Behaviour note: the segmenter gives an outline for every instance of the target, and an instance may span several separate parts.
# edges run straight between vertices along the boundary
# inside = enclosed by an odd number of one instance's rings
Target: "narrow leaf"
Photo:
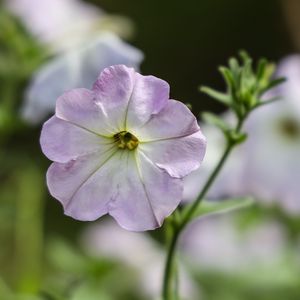
[[[218,201],[210,201],[204,200],[196,211],[194,211],[193,218],[194,219],[205,216],[215,214],[221,214],[229,212],[235,210],[245,208],[253,204],[254,202],[252,198],[248,197],[243,197],[245,198],[237,198]],[[185,206],[185,211],[188,211],[189,207],[188,205],[186,208]]]
[[[200,91],[206,94],[216,100],[226,105],[227,106],[229,106],[230,102],[230,99],[228,95],[224,93],[220,92],[205,86],[201,87],[200,86]]]
[[[286,81],[286,78],[280,77],[282,78],[278,78],[273,80],[262,90],[260,94],[262,94],[268,90],[276,86],[281,84]]]
[[[243,62],[245,65],[249,63],[249,62],[252,63],[252,60],[248,53],[244,50],[241,50],[239,53],[240,56],[243,61]]]
[[[237,87],[236,84],[236,83],[231,71],[228,68],[224,67],[220,66],[222,67],[219,67],[219,70],[223,77],[226,83],[228,88],[233,91],[235,91]]]
[[[256,77],[257,75],[257,80],[259,81],[264,77],[265,69],[268,63],[269,62],[265,59],[263,58],[259,60],[257,68]]]
[[[267,100],[259,100],[259,101],[253,108],[253,109],[256,108],[266,105],[270,104],[271,103],[279,101],[283,99],[282,97],[275,97],[271,98]]]

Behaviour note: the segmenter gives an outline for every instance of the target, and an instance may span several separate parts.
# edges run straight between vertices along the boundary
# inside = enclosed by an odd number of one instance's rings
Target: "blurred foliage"
[[[46,56],[46,50],[41,47],[36,40],[29,35],[18,20],[12,16],[4,9],[0,9],[0,79],[1,83],[0,96],[0,139],[4,138],[14,130],[22,126],[17,114],[22,98],[22,92],[32,73],[42,62]]]

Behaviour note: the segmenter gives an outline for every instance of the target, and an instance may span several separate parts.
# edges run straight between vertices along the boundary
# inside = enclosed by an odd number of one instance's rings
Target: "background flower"
[[[23,119],[32,124],[38,124],[54,111],[55,101],[60,94],[67,90],[78,87],[91,88],[94,80],[100,71],[111,65],[122,64],[138,69],[143,59],[142,52],[119,38],[129,38],[133,32],[133,25],[130,20],[124,17],[107,14],[98,7],[79,0],[13,0],[4,2],[7,8],[14,14],[19,17],[29,32],[33,34],[40,42],[44,46],[45,56],[52,54],[51,58],[43,64],[34,74],[28,86],[21,111]]]
[[[36,0],[5,0],[6,7],[22,20],[27,29],[43,43],[47,45],[52,51],[57,52],[72,50],[72,48],[80,46],[92,39],[100,33],[104,31],[109,31],[126,38],[131,35],[132,25],[128,18],[117,16],[111,17],[98,7],[80,0],[46,0],[42,1]]]
[[[47,62],[35,73],[27,90],[25,96],[25,101],[22,108],[22,115],[25,120],[32,124],[36,124],[42,121],[54,111],[56,99],[65,91],[78,87],[91,88],[95,79],[101,70],[111,65],[122,64],[139,69],[139,66],[143,59],[143,53],[135,47],[131,46],[112,33],[106,32],[100,34],[95,38],[79,48],[75,48],[51,59]]]
[[[143,233],[137,233],[125,231],[112,222],[106,220],[103,222],[94,224],[89,226],[81,235],[81,244],[85,251],[91,256],[115,260],[128,266],[134,269],[137,274],[138,283],[136,285],[140,292],[154,299],[159,299],[162,284],[163,268],[165,257],[163,249],[155,240]],[[197,287],[184,269],[180,268],[179,289],[180,295],[185,299],[199,299],[199,292]]]
[[[281,299],[289,290],[288,295],[297,295],[299,270],[299,243],[291,240],[285,227],[276,217],[272,217],[265,211],[261,211],[261,215],[257,214],[257,209],[253,208],[248,211],[206,217],[192,223],[186,230],[180,241],[181,255],[197,280],[201,290],[203,299],[252,299],[255,295],[260,299]]]
[[[196,263],[203,269],[208,270],[220,270],[232,273],[244,270],[249,270],[250,268],[265,267],[279,263],[284,256],[285,250],[284,248],[287,242],[284,228],[278,223],[269,220],[265,220],[261,223],[256,224],[244,228],[240,228],[239,223],[234,216],[235,215],[231,213],[227,215],[210,216],[194,222],[187,229],[181,239],[180,246],[185,256],[191,267],[197,268]]]

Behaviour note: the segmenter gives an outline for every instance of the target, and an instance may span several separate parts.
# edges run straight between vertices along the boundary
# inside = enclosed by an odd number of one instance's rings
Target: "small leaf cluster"
[[[241,50],[240,55],[240,61],[234,57],[230,58],[228,62],[228,66],[221,66],[219,70],[226,84],[226,92],[221,92],[206,86],[200,87],[200,90],[206,94],[227,107],[234,112],[240,125],[246,119],[249,113],[258,107],[280,99],[278,98],[263,99],[263,95],[271,89],[285,81],[285,78],[279,78],[273,79],[275,69],[275,65],[263,58],[258,61],[256,68],[253,67],[253,61],[247,53]],[[219,117],[210,113],[204,113],[202,116],[205,121],[214,125],[220,128],[226,136],[232,142],[237,144],[242,142],[246,139],[246,135],[238,132],[240,130],[231,129],[227,123]]]

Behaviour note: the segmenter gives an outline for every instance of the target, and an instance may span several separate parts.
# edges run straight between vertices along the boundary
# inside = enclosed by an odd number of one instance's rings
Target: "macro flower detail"
[[[81,88],[66,92],[57,99],[55,115],[44,124],[41,135],[41,144],[44,154],[54,162],[47,171],[47,184],[51,195],[60,201],[64,208],[65,214],[79,220],[88,221],[94,220],[108,213],[125,229],[136,231],[150,230],[161,226],[164,218],[171,214],[182,199],[182,178],[199,167],[205,153],[206,141],[193,115],[183,103],[169,99],[169,84],[153,76],[143,76],[122,64],[104,69],[91,90]]]

